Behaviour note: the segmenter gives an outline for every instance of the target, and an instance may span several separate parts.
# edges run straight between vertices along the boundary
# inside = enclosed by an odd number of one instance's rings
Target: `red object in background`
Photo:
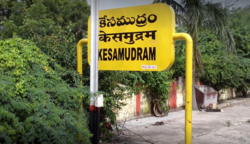
[[[136,116],[139,116],[140,114],[140,92],[137,96],[136,94]]]
[[[198,80],[197,85],[201,85],[200,80],[199,82]]]
[[[108,121],[106,124],[106,128],[110,130],[113,130],[110,123]]]
[[[136,95],[136,116],[139,116],[140,114],[140,93]],[[137,87],[140,87],[140,84],[137,84]]]
[[[177,81],[174,81],[171,86],[170,89],[170,109],[174,109],[178,106],[176,104],[177,98]]]

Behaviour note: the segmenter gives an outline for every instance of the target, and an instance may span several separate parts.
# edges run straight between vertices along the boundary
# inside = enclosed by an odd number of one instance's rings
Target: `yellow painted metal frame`
[[[173,35],[173,39],[175,40],[184,39],[186,43],[186,89],[185,94],[186,92],[185,109],[185,144],[191,144],[192,142],[192,68],[193,50],[193,41],[191,37],[191,36],[185,33],[174,33]],[[88,40],[86,39],[82,39],[78,42],[77,47],[77,70],[82,76],[82,49],[83,45],[88,43]],[[79,135],[79,140],[81,140],[81,138]],[[82,104],[80,108],[81,110],[82,108]]]
[[[190,35],[189,35],[185,33],[177,33],[173,34],[173,39],[176,40],[180,39],[184,39],[186,43],[186,89],[185,93],[186,97],[185,104],[185,144],[191,144],[192,142],[192,69],[193,45],[193,41]]]
[[[77,70],[80,74],[81,76],[82,74],[82,49],[83,45],[87,44],[88,40],[86,39],[82,39],[78,42],[77,47]],[[81,103],[81,107],[80,105],[79,111],[81,111],[83,109],[83,105]],[[81,138],[81,136],[82,135],[78,134],[79,141],[83,140]]]
[[[77,47],[77,70],[82,76],[82,49],[83,45],[87,44],[88,42],[88,40],[86,39],[82,39],[78,42]]]

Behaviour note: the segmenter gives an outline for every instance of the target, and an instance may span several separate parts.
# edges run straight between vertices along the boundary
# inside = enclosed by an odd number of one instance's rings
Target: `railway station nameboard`
[[[165,4],[154,4],[150,5],[147,5],[123,8],[106,10],[99,11],[99,70],[115,70],[138,71],[162,71],[167,69],[171,67],[174,61],[175,56],[174,47],[173,35],[175,32],[175,16],[174,12],[172,8]],[[90,34],[91,26],[90,28],[91,17],[89,18],[88,37],[88,61],[90,65],[90,50],[91,40],[90,42],[91,32]]]

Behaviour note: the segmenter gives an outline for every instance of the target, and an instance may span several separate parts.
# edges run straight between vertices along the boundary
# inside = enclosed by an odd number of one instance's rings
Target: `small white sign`
[[[157,69],[157,65],[142,65],[142,69]]]
[[[97,96],[95,98],[95,107],[103,107],[103,94],[101,94]]]

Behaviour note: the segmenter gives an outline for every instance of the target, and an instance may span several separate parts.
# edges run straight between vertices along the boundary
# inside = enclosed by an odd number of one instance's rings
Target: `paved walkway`
[[[231,103],[231,106],[222,109],[225,112],[209,112],[193,111],[192,131],[192,140],[193,144],[250,144],[250,121],[250,102],[250,98],[239,98],[225,101]],[[117,139],[116,139],[111,143],[128,144],[142,144],[146,143],[161,144],[185,144],[184,140],[185,128],[184,121],[185,111],[181,109],[180,111],[170,112],[168,116],[159,118],[155,117],[150,117],[127,121],[124,125],[124,130]],[[162,122],[165,124],[157,126],[153,125],[157,122]]]

